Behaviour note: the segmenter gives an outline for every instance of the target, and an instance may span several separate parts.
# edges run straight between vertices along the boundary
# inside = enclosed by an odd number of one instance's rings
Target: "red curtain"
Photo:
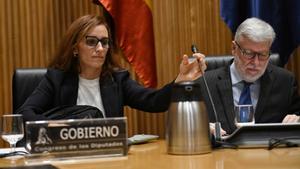
[[[154,37],[153,29],[152,12],[148,2],[152,2],[148,0],[147,3],[143,0],[98,0],[110,14],[113,19],[115,27],[115,34],[118,40],[118,44],[121,48],[128,61],[133,67],[139,79],[143,82],[146,87],[156,87],[157,83],[155,54]]]

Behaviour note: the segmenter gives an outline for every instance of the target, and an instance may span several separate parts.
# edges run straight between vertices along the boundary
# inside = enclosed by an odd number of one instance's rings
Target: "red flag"
[[[150,5],[151,1],[147,0],[147,2],[143,0],[98,0],[110,14],[113,18],[116,29],[115,33],[118,39],[118,43],[127,59],[133,67],[137,74],[137,76],[141,79],[145,86],[150,87],[156,87],[157,83],[155,54],[154,37],[153,28],[152,13]]]

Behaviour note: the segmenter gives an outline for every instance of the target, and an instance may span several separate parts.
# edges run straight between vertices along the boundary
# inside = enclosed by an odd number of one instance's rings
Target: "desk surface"
[[[197,169],[201,168],[210,169],[234,169],[238,168],[249,169],[254,169],[258,168],[262,169],[283,169],[281,168],[290,169],[300,169],[300,148],[277,148],[272,150],[262,149],[240,149],[236,150],[232,149],[220,149],[214,150],[210,153],[201,155],[170,155],[166,153],[166,148],[165,141],[159,140],[144,144],[131,146],[128,156],[122,157],[96,158],[92,159],[57,162],[51,164],[61,169],[102,169],[119,169],[123,168],[128,169],[148,169],[152,168],[163,169]],[[0,161],[0,167],[13,165],[11,159],[3,158]],[[15,165],[25,165],[25,158],[19,158],[14,161]]]

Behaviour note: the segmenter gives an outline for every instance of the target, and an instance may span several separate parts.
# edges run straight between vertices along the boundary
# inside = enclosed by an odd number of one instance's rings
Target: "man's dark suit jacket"
[[[159,90],[145,88],[129,77],[129,71],[119,71],[112,74],[113,75],[108,75],[100,79],[100,86],[102,101],[107,117],[118,117],[123,116],[123,106],[127,105],[140,110],[150,112],[162,112],[167,110],[170,102],[172,83],[165,86]],[[52,69],[48,69],[44,79],[42,81],[17,112],[23,114],[25,121],[32,120],[46,120],[47,118],[42,114],[46,111],[59,106],[70,105],[76,105],[78,90],[78,74],[66,73],[59,70]]]
[[[297,91],[297,83],[292,73],[282,68],[269,64],[264,74],[260,79],[260,92],[255,113],[255,122],[258,123],[273,123],[281,122],[287,114],[295,113],[300,111],[300,98]],[[215,105],[217,114],[222,127],[227,133],[232,133],[236,128],[234,121],[234,103],[233,99],[232,86],[230,74],[230,67],[226,66],[221,68],[205,72],[205,77]],[[211,104],[212,105],[208,98],[208,94],[204,86],[204,82],[202,77],[196,80],[201,83],[204,100],[207,106],[210,122],[215,122],[215,118]]]

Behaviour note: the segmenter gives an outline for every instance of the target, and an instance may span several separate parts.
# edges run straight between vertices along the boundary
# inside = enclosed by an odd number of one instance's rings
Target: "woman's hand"
[[[187,55],[184,55],[181,62],[180,66],[180,70],[179,74],[176,79],[175,82],[176,83],[184,81],[191,81],[195,80],[203,75],[207,67],[204,60],[205,56],[204,55],[199,53],[196,53],[192,56],[196,59],[190,63]]]

